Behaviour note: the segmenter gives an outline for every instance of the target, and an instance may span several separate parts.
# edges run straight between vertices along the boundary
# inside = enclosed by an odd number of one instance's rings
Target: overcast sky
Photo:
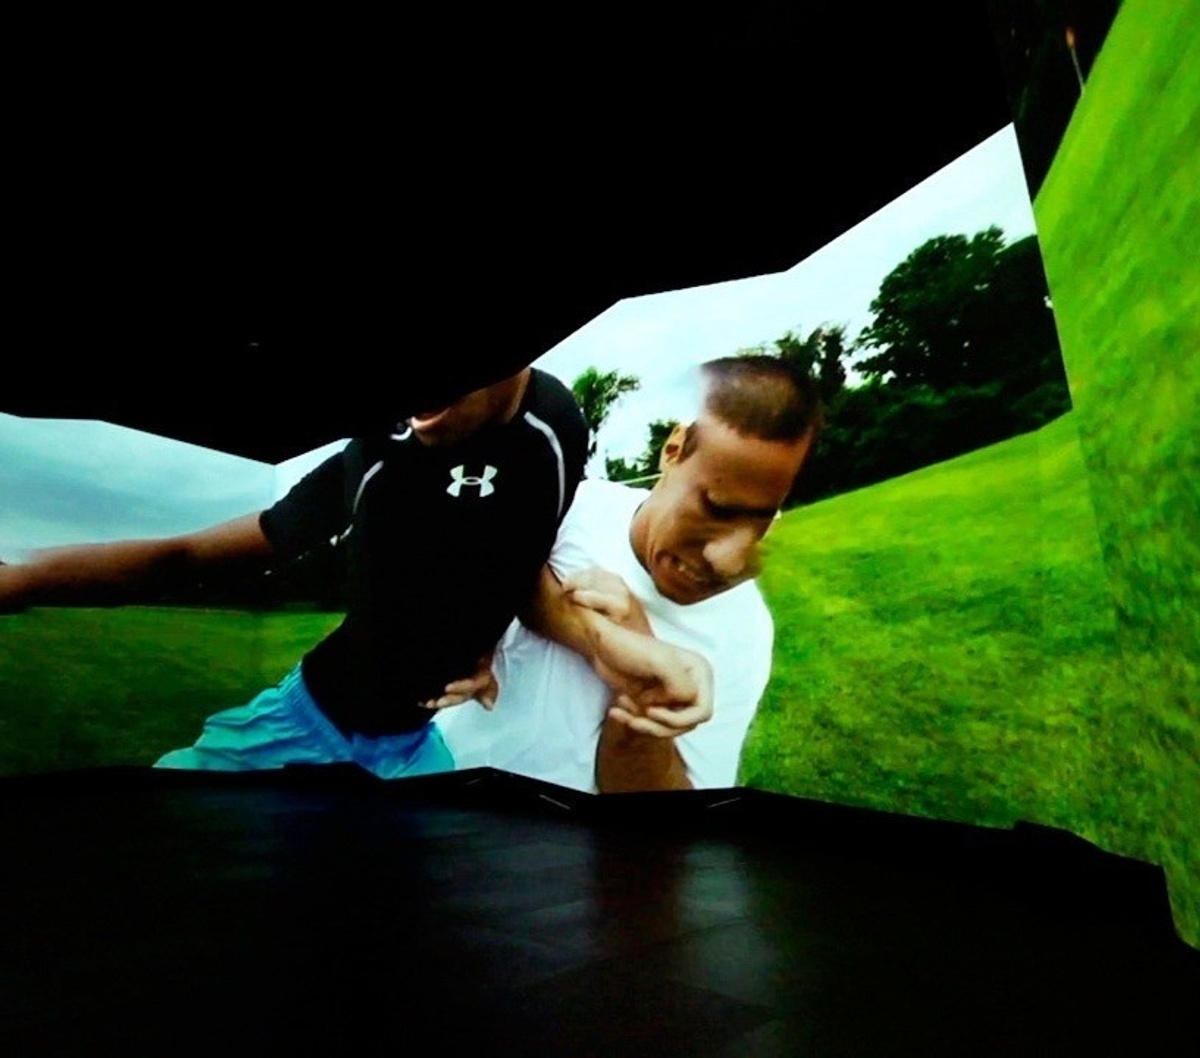
[[[636,457],[645,449],[648,423],[658,418],[688,418],[695,402],[691,368],[705,360],[776,339],[789,329],[804,333],[824,323],[845,325],[851,339],[870,321],[869,306],[883,278],[925,240],[940,234],[972,234],[994,224],[1002,228],[1009,242],[1034,232],[1034,222],[1013,130],[1010,125],[796,266],[777,274],[627,299],[611,307],[536,361],[569,385],[588,365],[638,376],[643,388],[624,397],[601,432],[597,471],[604,455]],[[0,413],[0,559],[13,561],[32,548],[189,531],[264,507],[342,443],[338,442],[275,466],[99,422],[21,418]],[[820,209],[798,192],[797,209]]]
[[[0,559],[10,560],[26,549],[89,541],[165,535],[196,529],[258,509],[273,493],[275,470],[270,465],[165,438],[96,421],[22,418],[0,414]]]

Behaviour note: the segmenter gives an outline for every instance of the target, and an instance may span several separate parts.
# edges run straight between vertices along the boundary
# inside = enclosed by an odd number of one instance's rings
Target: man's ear
[[[664,472],[681,459],[688,427],[683,424],[676,424],[664,443],[660,452],[659,465],[660,472]]]

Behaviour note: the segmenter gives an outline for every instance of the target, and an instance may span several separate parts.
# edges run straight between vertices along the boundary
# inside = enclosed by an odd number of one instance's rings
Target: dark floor
[[[900,818],[745,791],[591,798],[487,770],[383,785],[351,770],[319,769],[286,774],[212,777],[126,769],[3,781],[0,792],[0,1054],[311,1053],[718,1056],[797,1055],[1156,1055],[1196,1053],[1200,955],[1173,934],[1159,869],[1104,854],[1071,835],[1035,827],[996,831]]]

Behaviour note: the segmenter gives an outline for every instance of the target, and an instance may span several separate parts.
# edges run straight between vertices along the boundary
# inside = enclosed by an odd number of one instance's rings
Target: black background
[[[1011,121],[986,5],[754,2],[733,5],[579,4],[554,15],[514,9],[413,8],[375,25],[345,17],[188,14],[120,24],[111,16],[26,33],[10,164],[8,314],[0,410],[21,415],[101,418],[273,462],[494,380],[537,357],[621,297],[759,274],[793,265]]]

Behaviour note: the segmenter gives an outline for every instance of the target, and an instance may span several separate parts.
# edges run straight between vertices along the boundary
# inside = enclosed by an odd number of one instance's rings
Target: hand
[[[617,693],[617,699],[608,712],[609,717],[636,732],[661,738],[672,738],[694,729],[713,716],[713,676],[710,664],[701,655],[607,621],[596,633],[593,666],[599,677]]]
[[[492,668],[493,654],[489,652],[480,659],[475,673],[468,677],[447,684],[441,697],[418,703],[423,709],[436,710],[462,704],[475,699],[488,710],[493,709],[498,696],[499,687]]]
[[[592,568],[567,576],[562,582],[562,588],[571,602],[602,614],[618,624],[636,631],[651,632],[650,626],[641,603],[619,576],[604,569]]]

